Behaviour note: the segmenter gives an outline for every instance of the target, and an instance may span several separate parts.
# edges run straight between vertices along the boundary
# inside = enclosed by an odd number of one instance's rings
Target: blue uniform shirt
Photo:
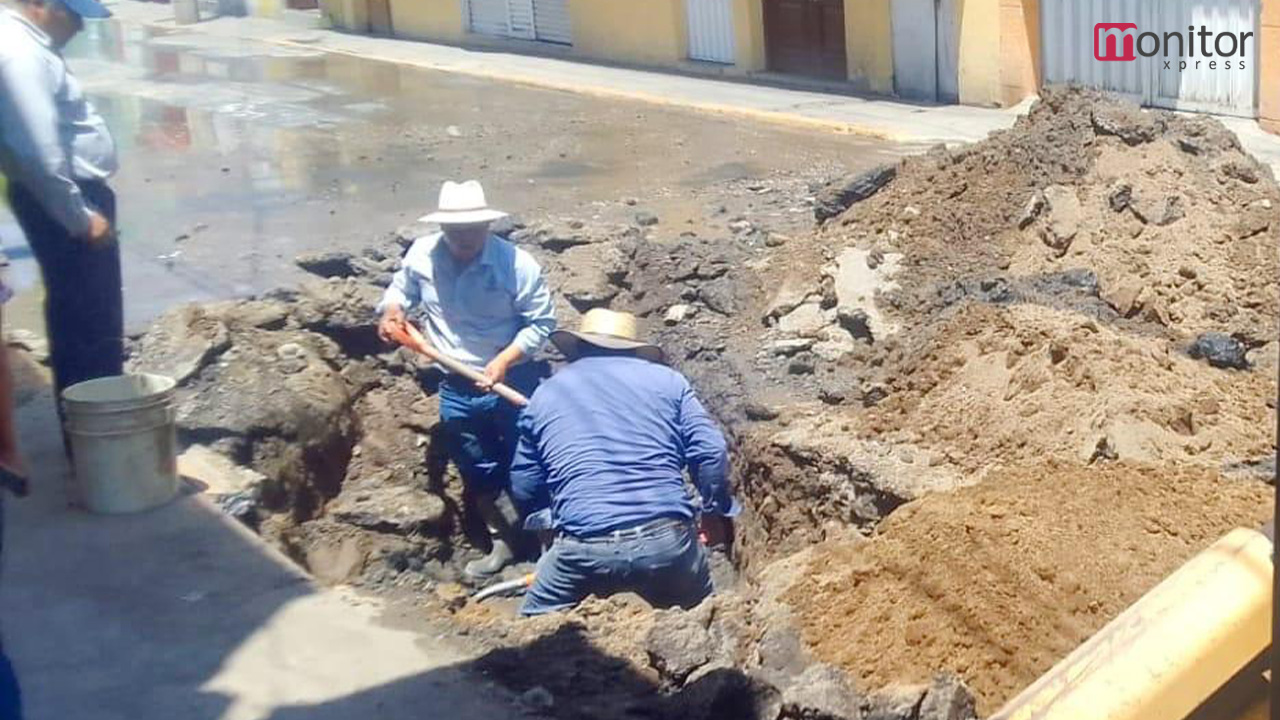
[[[694,518],[696,508],[685,487],[682,470],[687,467],[702,499],[702,513],[734,517],[739,509],[728,484],[726,441],[685,378],[671,368],[634,357],[609,356],[579,358],[540,386],[521,418],[519,445],[511,471],[512,497],[526,516],[550,506],[555,529],[583,536],[640,525],[664,517]]]

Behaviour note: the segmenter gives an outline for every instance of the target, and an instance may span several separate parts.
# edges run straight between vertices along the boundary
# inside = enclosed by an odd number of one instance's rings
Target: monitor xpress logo
[[[1205,26],[1188,26],[1187,32],[1140,32],[1135,23],[1097,23],[1094,29],[1094,56],[1096,60],[1106,62],[1132,62],[1140,58],[1158,58],[1164,69],[1186,70],[1190,69],[1229,70],[1246,68],[1246,58],[1251,50],[1250,42],[1254,37],[1254,32],[1212,32]]]

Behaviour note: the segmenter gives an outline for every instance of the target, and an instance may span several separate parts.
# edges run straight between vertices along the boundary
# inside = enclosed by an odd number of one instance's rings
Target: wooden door
[[[844,0],[765,0],[764,13],[767,57],[770,70],[819,78],[843,80],[847,78],[847,61],[845,39]]]
[[[389,0],[368,0],[368,15],[371,34],[388,37],[394,35]]]

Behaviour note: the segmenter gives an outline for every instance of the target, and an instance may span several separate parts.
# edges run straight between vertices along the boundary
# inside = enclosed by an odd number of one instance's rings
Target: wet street
[[[448,178],[478,178],[486,184],[491,203],[532,220],[549,215],[589,217],[646,209],[660,214],[665,232],[706,231],[703,211],[719,184],[757,178],[802,177],[810,184],[891,158],[902,150],[880,141],[495,82],[359,58],[212,35],[109,21],[92,25],[69,50],[73,68],[109,122],[120,148],[122,170],[113,183],[121,199],[120,226],[125,259],[127,321],[133,331],[178,302],[255,294],[297,280],[292,258],[306,251],[359,248],[432,208],[439,183]],[[9,276],[21,292],[12,308],[13,324],[38,330],[38,274],[12,222],[0,215],[0,235],[13,263]],[[790,211],[801,219],[809,210],[797,196]]]

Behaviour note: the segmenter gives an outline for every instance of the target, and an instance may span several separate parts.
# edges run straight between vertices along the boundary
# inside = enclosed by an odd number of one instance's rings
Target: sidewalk
[[[1009,127],[1025,108],[991,109],[955,105],[927,106],[757,85],[746,83],[600,65],[579,61],[348,34],[305,26],[318,20],[314,14],[287,12],[280,18],[219,18],[184,27],[173,23],[171,6],[123,0],[109,4],[119,20],[160,26],[180,32],[220,35],[345,54],[505,82],[517,83],[607,98],[630,100],[780,123],[876,136],[888,140],[912,144],[965,143],[983,139],[991,131]]]
[[[289,561],[215,507],[204,495],[189,495],[154,511],[129,516],[97,516],[65,507],[67,472],[49,390],[40,388],[20,412],[21,440],[33,473],[34,496],[24,500],[5,497],[4,577],[0,589],[4,644],[20,675],[27,720],[264,720],[369,718],[407,720],[436,716],[472,720],[498,720],[515,715],[503,691],[455,667],[471,659],[433,637],[385,627],[377,604],[352,592],[318,589]]]

